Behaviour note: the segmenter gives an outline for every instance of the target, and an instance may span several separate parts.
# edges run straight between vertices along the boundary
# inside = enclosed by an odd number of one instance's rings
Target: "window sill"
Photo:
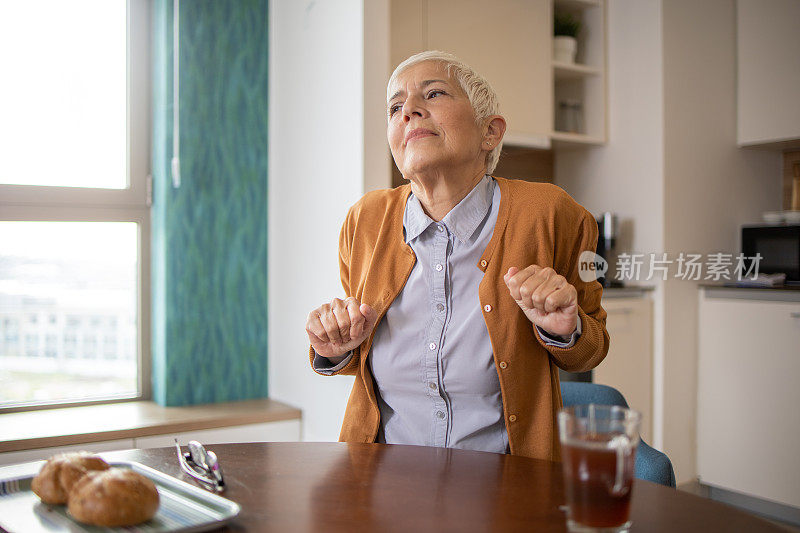
[[[268,398],[248,401],[180,407],[161,407],[153,402],[141,401],[2,414],[0,418],[0,453],[114,440],[261,423],[301,419],[301,410]]]

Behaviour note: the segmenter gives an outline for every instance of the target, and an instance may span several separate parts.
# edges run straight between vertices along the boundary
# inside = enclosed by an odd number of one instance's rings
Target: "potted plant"
[[[554,16],[554,32],[553,55],[554,60],[558,62],[562,62],[571,64],[575,62],[575,58],[577,50],[577,41],[576,39],[581,27],[581,22],[575,18],[572,14],[556,12]]]

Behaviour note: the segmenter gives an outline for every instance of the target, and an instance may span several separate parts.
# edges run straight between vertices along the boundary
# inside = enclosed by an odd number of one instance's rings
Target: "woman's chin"
[[[443,162],[438,158],[423,155],[419,155],[407,159],[403,169],[403,176],[412,176],[429,173],[439,168],[443,167]]]

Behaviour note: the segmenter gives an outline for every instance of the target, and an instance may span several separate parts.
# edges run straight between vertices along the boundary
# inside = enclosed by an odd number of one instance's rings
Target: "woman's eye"
[[[399,104],[395,104],[389,107],[389,116],[391,116],[395,114],[395,112],[399,110],[401,106]]]
[[[427,95],[429,99],[439,95],[444,95],[445,93],[443,90],[435,89],[431,91]]]

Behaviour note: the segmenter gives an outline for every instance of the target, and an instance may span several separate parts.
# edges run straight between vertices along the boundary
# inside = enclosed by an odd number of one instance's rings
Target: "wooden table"
[[[251,443],[207,446],[218,455],[228,486],[224,496],[240,504],[243,511],[227,531],[317,531],[322,532],[351,531],[560,531],[566,531],[565,514],[559,508],[565,501],[560,463],[489,453],[425,447],[372,444],[319,443]],[[634,485],[632,506],[633,532],[786,532],[771,523],[719,503],[638,479]],[[179,469],[174,448],[105,452],[106,459],[137,461],[179,478],[194,482]]]

